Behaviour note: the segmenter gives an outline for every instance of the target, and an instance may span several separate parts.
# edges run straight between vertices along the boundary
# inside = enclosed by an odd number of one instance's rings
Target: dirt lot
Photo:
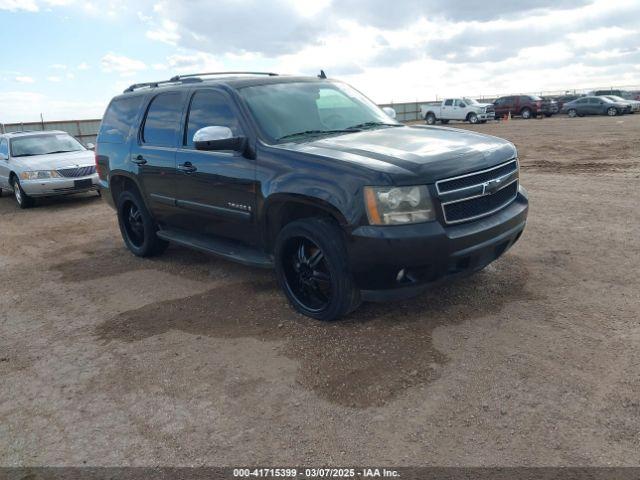
[[[6,193],[0,202],[0,465],[365,465],[639,465],[640,445],[640,114],[619,118],[545,119],[474,126],[474,130],[508,138],[520,148],[523,184],[530,190],[530,222],[519,244],[484,272],[403,303],[365,306],[343,322],[324,325],[292,313],[271,275],[172,246],[163,257],[151,260],[136,259],[123,248],[113,211],[94,195],[41,202],[35,210],[19,211]]]

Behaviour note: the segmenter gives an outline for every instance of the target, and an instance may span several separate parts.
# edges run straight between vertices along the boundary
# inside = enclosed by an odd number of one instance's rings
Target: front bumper
[[[94,174],[86,177],[68,178],[58,178],[34,180],[21,180],[20,184],[27,195],[34,197],[64,195],[85,192],[98,189],[98,175]]]
[[[348,244],[350,267],[364,300],[383,301],[413,296],[442,281],[471,274],[481,269],[501,256],[519,239],[525,227],[528,210],[528,198],[525,190],[521,188],[518,195],[510,205],[490,216],[471,222],[445,227],[437,221],[411,225],[379,227],[375,226],[362,226],[352,232]]]
[[[490,120],[494,120],[495,118],[495,111],[491,112],[481,113],[477,114],[479,120],[484,121]]]

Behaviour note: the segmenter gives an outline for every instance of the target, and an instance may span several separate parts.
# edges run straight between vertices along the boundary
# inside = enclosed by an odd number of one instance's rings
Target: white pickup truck
[[[448,98],[439,103],[421,105],[421,114],[427,124],[431,125],[435,124],[439,119],[444,125],[451,120],[467,121],[471,123],[484,123],[495,118],[495,112],[494,105],[489,103],[480,103],[470,98],[465,97],[461,98]]]

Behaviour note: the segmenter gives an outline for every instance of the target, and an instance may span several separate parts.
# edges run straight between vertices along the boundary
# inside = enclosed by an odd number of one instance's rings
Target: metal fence
[[[88,120],[54,121],[0,124],[0,132],[4,133],[24,131],[30,130],[35,131],[44,131],[59,130],[67,132],[84,144],[91,143],[95,143],[97,134],[101,120],[99,119],[90,119]]]
[[[0,124],[0,133],[11,132],[26,130],[59,130],[66,131],[84,144],[96,142],[96,138],[101,120],[97,119],[84,120],[56,121]],[[420,106],[426,104],[435,102],[431,101],[422,101],[381,104],[380,107],[393,107],[396,111],[398,120],[404,122],[421,120]],[[631,86],[582,89],[519,93],[511,93],[507,95],[517,94],[522,95],[534,94],[542,96],[556,96],[571,93],[587,93],[591,91],[611,89],[616,90],[625,90],[640,95],[640,86],[635,85]],[[505,94],[480,95],[472,97],[482,101],[489,102]],[[442,98],[436,98],[437,102]]]

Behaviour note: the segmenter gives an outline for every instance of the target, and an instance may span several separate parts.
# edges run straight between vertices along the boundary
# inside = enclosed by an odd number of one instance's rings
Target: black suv
[[[160,254],[170,242],[208,252],[249,265],[275,269],[278,281],[293,306],[301,313],[320,320],[332,320],[353,311],[363,300],[383,300],[414,295],[440,279],[469,274],[490,264],[517,241],[525,226],[528,207],[527,195],[519,185],[518,159],[514,145],[504,140],[467,131],[436,127],[402,125],[349,85],[321,77],[280,76],[273,74],[202,74],[175,77],[167,81],[133,85],[110,102],[97,139],[96,163],[104,198],[116,209],[122,235],[128,248],[139,257]]]

